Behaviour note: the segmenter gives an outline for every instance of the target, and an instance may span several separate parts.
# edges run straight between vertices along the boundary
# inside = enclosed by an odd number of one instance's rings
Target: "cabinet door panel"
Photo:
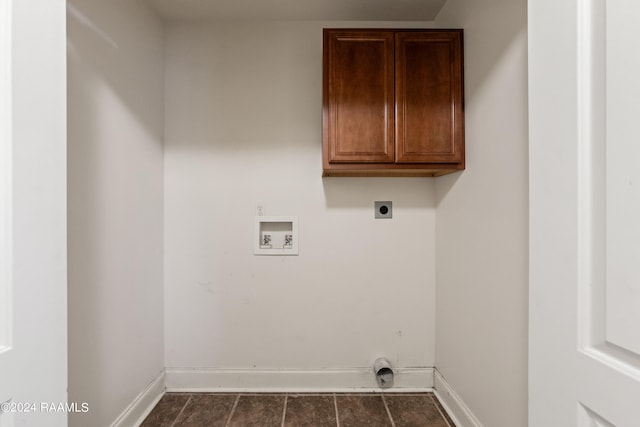
[[[328,148],[328,163],[382,163],[394,161],[394,45],[393,32],[340,32],[325,32],[325,55],[324,59],[325,75],[325,104],[323,108],[328,111],[328,123],[325,122],[325,149]]]
[[[463,136],[462,33],[457,31],[434,32],[401,32],[396,34],[396,159],[397,163],[454,163],[464,161]]]

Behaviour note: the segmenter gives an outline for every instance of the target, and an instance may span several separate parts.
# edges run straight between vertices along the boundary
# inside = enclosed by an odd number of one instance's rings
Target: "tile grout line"
[[[335,392],[333,395],[334,404],[336,419],[336,426],[339,427],[340,427],[339,416],[338,410],[337,399]]]
[[[285,425],[285,421],[287,409],[288,397],[288,392],[285,396],[283,408],[283,412],[282,417],[281,427],[284,427]]]
[[[233,415],[235,411],[238,404],[239,400],[241,396],[241,393],[238,393],[233,406],[228,416],[227,420],[225,424],[225,427],[227,427],[229,426]]]
[[[432,402],[438,411],[448,427],[452,427],[448,420],[448,416],[445,416],[441,410],[439,402],[436,401],[437,398],[433,395],[430,396]]]
[[[172,423],[171,422],[171,427],[174,427],[181,414],[182,414],[187,406],[191,400],[192,399],[192,395],[189,395],[189,397],[183,406],[180,411],[176,416],[176,417]]]
[[[395,423],[391,414],[390,410],[388,406],[385,398],[384,393],[381,393],[381,397],[386,411],[391,422],[392,427],[396,427]]]

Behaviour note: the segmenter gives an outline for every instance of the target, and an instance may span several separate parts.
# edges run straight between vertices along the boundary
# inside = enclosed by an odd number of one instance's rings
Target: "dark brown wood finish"
[[[464,169],[463,30],[400,30],[324,29],[323,82],[323,176],[437,176]]]
[[[325,32],[325,89],[327,93],[325,99],[325,108],[328,115],[328,123],[326,135],[328,139],[329,161],[335,163],[371,162],[375,163],[394,162],[394,136],[393,131],[394,109],[394,69],[393,65],[394,47],[393,33],[386,33],[361,31],[341,32]]]
[[[429,32],[402,32],[396,34],[396,163],[460,163],[463,159],[462,54],[461,31],[431,31]]]

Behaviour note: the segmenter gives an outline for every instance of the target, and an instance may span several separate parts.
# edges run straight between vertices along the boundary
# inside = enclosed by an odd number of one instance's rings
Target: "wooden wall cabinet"
[[[324,29],[323,41],[323,176],[437,176],[465,169],[464,143],[463,30],[406,30]]]

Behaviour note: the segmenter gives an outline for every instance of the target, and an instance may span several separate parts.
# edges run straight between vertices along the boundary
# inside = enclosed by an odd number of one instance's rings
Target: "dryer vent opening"
[[[376,378],[377,383],[379,387],[384,388],[389,388],[393,386],[394,377],[394,373],[389,362],[386,358],[378,358],[374,363],[374,371]]]

